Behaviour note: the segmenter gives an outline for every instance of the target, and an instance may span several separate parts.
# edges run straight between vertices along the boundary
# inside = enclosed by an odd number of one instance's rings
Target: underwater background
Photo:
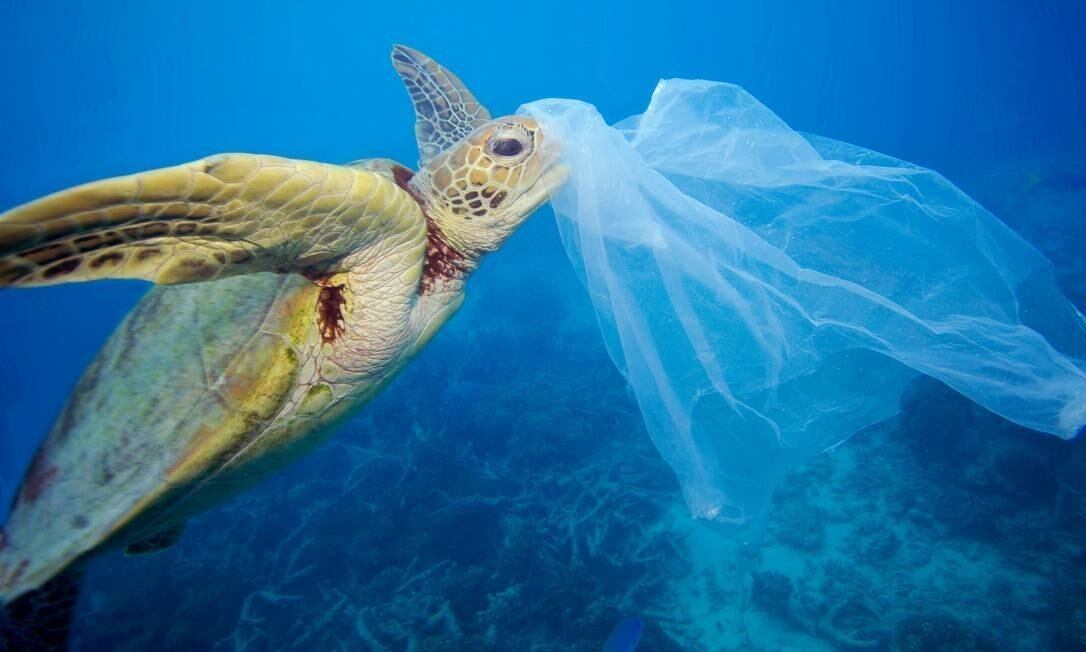
[[[1011,425],[932,381],[917,381],[902,400],[902,413],[791,473],[765,521],[743,530],[711,529],[689,518],[673,475],[652,446],[624,382],[605,353],[589,299],[572,272],[546,206],[471,278],[465,307],[391,386],[318,451],[243,496],[192,521],[176,547],[148,557],[106,554],[89,565],[72,643],[79,650],[600,650],[614,625],[634,614],[646,622],[640,650],[1086,650],[1086,441],[1065,442]],[[387,59],[392,43],[411,44],[451,68],[497,116],[542,96],[590,100],[612,122],[641,111],[660,77],[704,78],[739,83],[796,129],[848,141],[941,171],[1050,257],[1064,293],[1086,310],[1086,55],[1086,5],[1079,3],[968,2],[434,3],[1,2],[0,16],[0,210],[81,182],[239,150],[330,162],[387,156],[413,166],[417,157],[410,104]],[[26,465],[87,362],[148,286],[135,281],[0,291],[0,509],[6,509]]]

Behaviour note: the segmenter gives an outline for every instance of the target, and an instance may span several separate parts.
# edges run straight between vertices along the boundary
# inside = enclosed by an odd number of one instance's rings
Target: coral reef
[[[941,614],[912,615],[898,623],[894,631],[894,648],[896,652],[995,652],[996,648],[985,642],[979,634],[964,625],[952,616]]]
[[[756,572],[752,574],[751,602],[756,606],[771,614],[781,617],[787,617],[791,611],[790,601],[794,592],[793,582],[786,576],[781,573],[773,571]]]
[[[1086,650],[1086,441],[1063,442],[1015,427],[977,408],[937,382],[918,380],[902,398],[902,413],[787,475],[765,520],[742,530],[711,529],[688,519],[673,475],[648,441],[640,416],[598,338],[593,316],[569,272],[536,269],[529,260],[521,274],[487,277],[459,317],[397,381],[327,446],[248,494],[194,520],[174,549],[137,559],[106,556],[90,564],[75,634],[75,649],[356,650],[382,651],[599,650],[613,625],[634,614],[645,620],[641,652],[680,650],[897,650]]]

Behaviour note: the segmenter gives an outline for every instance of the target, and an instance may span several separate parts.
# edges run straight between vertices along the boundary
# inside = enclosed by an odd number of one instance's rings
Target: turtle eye
[[[512,137],[499,137],[489,141],[489,148],[492,153],[498,156],[505,157],[514,157],[520,154],[524,149],[524,145],[519,139]]]

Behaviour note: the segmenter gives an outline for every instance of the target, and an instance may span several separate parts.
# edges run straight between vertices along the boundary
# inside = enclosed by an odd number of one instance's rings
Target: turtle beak
[[[569,168],[561,162],[562,147],[558,139],[547,139],[541,134],[540,153],[543,170],[536,182],[525,194],[533,197],[536,201],[533,210],[556,194],[569,176]]]
[[[569,169],[564,165],[554,162],[544,170],[535,183],[524,192],[518,199],[518,203],[522,204],[519,211],[526,216],[535,211],[552,196],[557,193],[559,189],[569,176]]]
[[[566,165],[556,162],[547,168],[536,185],[541,185],[549,197],[557,193],[560,188],[569,177],[570,170]]]

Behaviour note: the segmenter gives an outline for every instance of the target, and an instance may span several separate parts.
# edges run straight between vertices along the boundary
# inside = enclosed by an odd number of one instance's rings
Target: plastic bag
[[[522,106],[561,147],[570,178],[551,198],[565,246],[590,295],[611,357],[630,383],[656,447],[677,475],[693,515],[722,522],[742,522],[762,512],[778,479],[789,467],[896,413],[901,391],[919,372],[937,378],[990,410],[1027,427],[1070,439],[1086,422],[1086,321],[1056,289],[1047,259],[939,174],[856,146],[796,132],[740,87],[716,82],[666,79],[659,84],[645,113],[610,127],[590,104],[568,100],[544,100]]]

